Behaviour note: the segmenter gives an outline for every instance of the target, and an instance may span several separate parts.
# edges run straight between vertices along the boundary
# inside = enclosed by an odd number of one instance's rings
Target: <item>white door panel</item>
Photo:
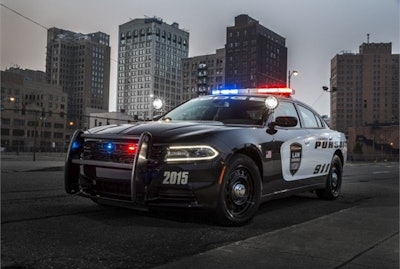
[[[303,137],[299,137],[289,140],[282,144],[281,148],[282,164],[282,173],[285,181],[291,181],[320,176],[328,174],[332,158],[335,151],[339,148],[343,148],[344,144],[343,139],[338,132],[323,130],[310,130],[308,135]]]

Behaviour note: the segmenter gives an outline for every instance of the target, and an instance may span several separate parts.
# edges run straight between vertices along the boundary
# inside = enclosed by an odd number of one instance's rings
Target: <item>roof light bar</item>
[[[277,94],[284,95],[290,95],[294,94],[294,90],[290,88],[260,88],[256,90],[258,91],[256,92],[260,93]]]
[[[212,94],[216,95],[221,94],[238,94],[239,92],[239,90],[237,89],[224,89],[220,90],[214,90],[213,89]]]
[[[246,89],[229,89],[213,90],[212,93],[214,95],[219,95],[240,94],[265,94],[278,95],[282,95],[289,96],[294,94],[295,92],[293,89],[289,88],[248,88]]]

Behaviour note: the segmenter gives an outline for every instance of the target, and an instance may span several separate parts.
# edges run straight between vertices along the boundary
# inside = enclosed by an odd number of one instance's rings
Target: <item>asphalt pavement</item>
[[[45,153],[39,152],[35,153],[35,157],[32,152],[26,153],[19,153],[19,154],[7,152],[1,152],[1,173],[10,172],[22,172],[38,170],[52,170],[63,169],[65,162],[66,153]]]
[[[399,268],[399,205],[387,202],[383,195],[382,198],[372,199],[356,206],[306,222],[236,242],[195,255],[183,258],[155,268],[157,269],[184,268],[240,268],[355,268]],[[1,152],[1,173],[20,171],[47,170],[62,170],[66,154],[58,153],[49,154],[43,153],[37,153],[33,162],[33,153],[16,155]]]
[[[159,269],[182,268],[209,268],[212,260],[212,268],[316,268],[358,268],[362,269],[371,268],[399,268],[399,242],[398,207],[384,207],[365,205],[348,209],[307,222],[278,230],[221,247],[193,256],[184,258],[155,268]],[[368,222],[367,226],[363,225]]]

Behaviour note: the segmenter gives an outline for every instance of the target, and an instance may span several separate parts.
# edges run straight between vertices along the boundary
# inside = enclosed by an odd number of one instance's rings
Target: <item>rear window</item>
[[[303,127],[306,128],[323,128],[326,126],[325,125],[322,119],[312,111],[304,106],[298,105],[299,111],[303,120]]]

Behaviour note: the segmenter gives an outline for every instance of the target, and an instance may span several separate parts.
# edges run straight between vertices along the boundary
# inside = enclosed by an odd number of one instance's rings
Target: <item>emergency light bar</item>
[[[213,95],[226,94],[238,94],[240,90],[238,89],[224,89],[220,90],[213,90],[212,93]]]
[[[241,94],[264,94],[279,95],[290,96],[294,94],[295,92],[293,89],[289,88],[249,88],[245,89],[229,89],[213,90],[212,93],[214,95],[222,95]]]
[[[273,94],[288,95],[292,95],[294,94],[294,90],[290,88],[261,88],[257,89],[258,93],[266,93]]]

